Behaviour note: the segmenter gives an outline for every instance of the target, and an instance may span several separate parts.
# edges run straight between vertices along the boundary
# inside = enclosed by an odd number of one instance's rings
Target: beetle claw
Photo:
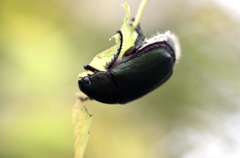
[[[89,97],[78,96],[78,99],[82,102],[84,102],[90,99]]]

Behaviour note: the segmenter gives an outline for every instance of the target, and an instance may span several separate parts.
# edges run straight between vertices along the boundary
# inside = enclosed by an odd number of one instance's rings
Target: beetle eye
[[[89,77],[84,77],[83,79],[83,83],[87,85],[90,84],[90,80]]]

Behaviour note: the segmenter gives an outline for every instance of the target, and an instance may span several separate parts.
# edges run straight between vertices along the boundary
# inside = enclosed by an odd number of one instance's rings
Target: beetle
[[[90,76],[89,74],[84,77],[79,79],[78,83],[80,90],[89,97],[84,99],[93,99],[103,103],[112,104],[124,104],[137,99],[147,94],[160,86],[168,80],[172,75],[174,66],[180,55],[180,50],[175,36],[169,32],[163,34],[159,34],[149,39],[146,39],[142,32],[140,26],[136,27],[136,32],[138,33],[138,37],[136,38],[134,46],[125,51],[121,59],[118,58],[122,48],[123,39],[123,35],[121,31],[116,31],[120,36],[120,45],[117,51],[113,56],[111,61],[106,65],[106,71],[101,71],[96,68],[89,65],[88,64],[84,65],[84,69],[94,72]]]

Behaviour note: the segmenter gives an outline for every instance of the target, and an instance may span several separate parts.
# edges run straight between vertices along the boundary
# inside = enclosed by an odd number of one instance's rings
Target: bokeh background
[[[170,80],[159,89],[140,99],[125,105],[105,105],[94,101],[87,103],[88,111],[94,115],[85,157],[90,158],[206,158],[240,158],[240,150],[240,57],[240,5],[237,0],[149,0],[142,16],[141,23],[145,36],[150,37],[158,32],[170,30],[179,36],[183,54],[182,58],[175,68],[175,72]],[[104,0],[95,1],[83,0],[43,0],[39,1],[27,0],[0,0],[0,158],[74,158],[74,126],[72,122],[72,109],[76,100],[75,93],[79,92],[77,84],[77,75],[83,71],[82,65],[90,62],[95,55],[113,45],[114,41],[107,42],[109,38],[119,29],[125,14],[122,6],[123,0],[108,1]],[[129,0],[132,16],[136,14],[140,1]]]

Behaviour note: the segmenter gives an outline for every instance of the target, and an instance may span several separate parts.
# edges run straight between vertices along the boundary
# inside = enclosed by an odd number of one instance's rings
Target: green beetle
[[[80,90],[86,94],[89,99],[93,99],[103,103],[112,104],[124,104],[137,99],[157,88],[167,81],[173,73],[173,69],[175,62],[179,59],[180,55],[180,50],[176,36],[168,32],[163,34],[159,34],[149,39],[145,38],[139,26],[136,29],[138,36],[135,42],[134,46],[125,51],[121,59],[118,58],[122,48],[123,38],[122,32],[118,31],[120,38],[120,46],[110,62],[106,66],[106,71],[101,71],[89,65],[84,65],[84,70],[89,70],[94,73],[79,79],[78,83]]]

